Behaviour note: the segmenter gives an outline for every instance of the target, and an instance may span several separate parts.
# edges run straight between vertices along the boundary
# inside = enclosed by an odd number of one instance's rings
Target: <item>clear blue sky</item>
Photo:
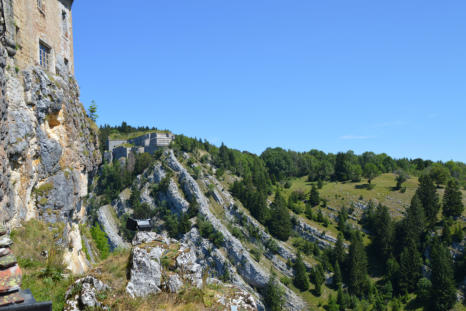
[[[242,0],[227,1],[211,0],[133,0],[91,1],[77,0],[73,7],[76,75],[81,88],[81,99],[87,108],[93,98],[98,106],[99,124],[120,124],[122,120],[134,125],[149,125],[194,137],[205,138],[214,143],[259,153],[267,147],[279,146],[305,152],[314,148],[329,152],[353,150],[358,154],[365,151],[384,152],[395,157],[419,157],[437,160],[466,160],[466,0],[389,0],[384,1]]]

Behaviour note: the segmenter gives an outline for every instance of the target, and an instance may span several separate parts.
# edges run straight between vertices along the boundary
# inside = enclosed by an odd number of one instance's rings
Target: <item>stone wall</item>
[[[74,64],[73,43],[72,20],[71,5],[73,1],[57,0],[52,0],[42,1],[43,5],[43,10],[39,9],[36,0],[1,0],[4,2],[12,2],[13,6],[13,14],[6,20],[11,39],[16,42],[17,55],[16,53],[17,66],[21,71],[31,65],[39,65],[39,41],[41,41],[51,48],[51,54],[49,72],[56,73],[59,71],[68,70],[74,74]],[[69,64],[65,64],[65,58]]]

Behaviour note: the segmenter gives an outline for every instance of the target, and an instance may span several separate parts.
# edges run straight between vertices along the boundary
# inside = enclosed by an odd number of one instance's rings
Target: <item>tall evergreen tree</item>
[[[410,239],[407,246],[403,250],[400,256],[400,271],[399,290],[403,293],[410,292],[414,290],[418,281],[422,275],[421,271],[422,259],[420,254],[417,249],[416,243]]]
[[[415,194],[412,199],[410,206],[407,211],[407,215],[403,221],[402,225],[403,229],[403,246],[407,246],[410,241],[414,241],[418,247],[420,243],[420,241],[426,226],[425,214],[420,200],[418,194]]]
[[[367,283],[368,279],[367,274],[367,257],[362,240],[359,232],[357,232],[353,235],[347,259],[348,277],[348,288],[351,293],[356,295],[360,297],[364,294],[367,288]]]
[[[284,305],[285,301],[284,296],[284,291],[276,280],[276,276],[272,273],[266,286],[265,286],[263,294],[264,298],[264,302],[269,311],[279,311],[283,310]]]
[[[446,217],[456,217],[461,216],[464,209],[464,206],[462,200],[462,194],[459,188],[459,185],[457,181],[453,179],[450,179],[447,184],[444,194],[443,201],[443,215]]]
[[[440,208],[439,199],[436,187],[433,182],[432,178],[428,175],[424,175],[419,178],[419,186],[416,192],[422,204],[428,225],[431,229],[434,226],[437,220],[437,215]]]
[[[341,285],[338,290],[337,297],[337,303],[339,306],[339,310],[341,311],[345,311],[347,306],[347,301],[345,293],[344,294],[343,290]]]
[[[268,228],[270,232],[275,238],[285,241],[289,238],[291,231],[292,225],[291,220],[285,199],[283,197],[279,191],[277,190],[274,201],[272,205],[271,216],[268,222]]]
[[[392,242],[394,230],[393,224],[387,206],[379,205],[376,211],[374,223],[374,237],[373,241],[379,258],[384,262],[388,259],[391,253],[392,249]]]
[[[336,242],[333,250],[333,254],[334,264],[336,264],[338,263],[340,267],[344,264],[345,258],[345,254],[344,239],[342,234],[340,232],[338,235],[337,242]]]
[[[451,309],[455,303],[456,299],[456,291],[454,281],[452,259],[448,249],[438,241],[435,241],[432,250],[431,257],[432,279],[432,284],[430,304],[430,308],[435,311],[446,311]]]
[[[338,262],[336,262],[335,265],[334,269],[333,284],[334,287],[337,288],[342,285],[343,280],[340,266]]]
[[[315,265],[311,271],[310,277],[315,286],[315,294],[318,296],[320,296],[322,292],[322,284],[324,283],[325,279],[325,277],[322,265]]]
[[[300,253],[298,253],[296,260],[294,264],[294,278],[293,282],[296,287],[302,291],[305,291],[309,289],[309,278],[306,271],[306,268],[303,261]]]
[[[313,184],[311,190],[309,198],[309,201],[311,206],[315,206],[319,205],[320,201],[319,193],[315,184]]]

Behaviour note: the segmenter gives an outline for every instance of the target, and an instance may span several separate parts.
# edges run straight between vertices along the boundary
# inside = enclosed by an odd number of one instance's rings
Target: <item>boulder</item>
[[[64,311],[76,311],[93,309],[106,310],[111,310],[102,304],[97,298],[97,294],[105,291],[110,290],[110,287],[101,281],[91,276],[87,276],[76,281],[67,291],[65,295],[65,306]]]

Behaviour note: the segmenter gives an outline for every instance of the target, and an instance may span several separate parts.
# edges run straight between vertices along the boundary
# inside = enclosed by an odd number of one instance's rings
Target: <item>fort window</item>
[[[37,0],[37,6],[39,10],[43,13],[44,13],[44,1],[46,0]]]
[[[67,36],[68,32],[67,15],[66,11],[62,11],[62,30],[64,35]]]
[[[42,42],[39,43],[40,60],[40,64],[43,68],[47,70],[49,69],[50,61],[51,48],[46,45]]]

